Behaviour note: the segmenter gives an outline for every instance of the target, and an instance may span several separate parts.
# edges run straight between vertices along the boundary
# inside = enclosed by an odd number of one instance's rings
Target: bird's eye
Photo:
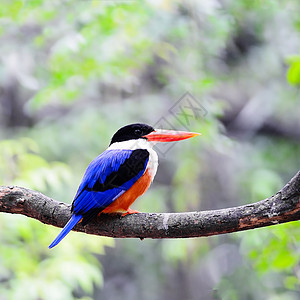
[[[136,134],[134,135],[140,136],[142,134],[142,130],[140,129],[135,129],[134,133]]]

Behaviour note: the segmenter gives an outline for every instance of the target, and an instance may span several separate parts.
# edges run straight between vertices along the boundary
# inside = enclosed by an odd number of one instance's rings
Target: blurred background
[[[18,185],[37,190],[59,201],[71,203],[88,163],[108,146],[112,134],[120,127],[128,123],[141,122],[164,128],[201,132],[203,136],[159,149],[160,166],[155,181],[148,192],[135,203],[133,208],[145,212],[178,212],[225,208],[258,201],[274,194],[299,170],[300,138],[300,110],[299,95],[300,73],[300,4],[299,0],[279,1],[218,0],[200,1],[163,1],[2,0],[0,6],[0,185]],[[300,298],[300,227],[298,222],[207,238],[168,240],[113,239],[72,233],[57,247],[50,252],[47,247],[60,230],[23,216],[0,214],[0,299],[40,299],[44,300],[95,299],[117,300],[121,299],[146,300],[170,299],[175,300],[251,299],[292,300]]]

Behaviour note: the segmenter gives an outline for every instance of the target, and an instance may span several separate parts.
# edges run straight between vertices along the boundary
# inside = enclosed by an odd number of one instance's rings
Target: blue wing
[[[100,155],[90,163],[85,173],[72,205],[72,211],[76,214],[86,215],[86,217],[95,210],[99,213],[109,205],[117,198],[130,188],[144,173],[149,159],[149,152],[146,150],[107,150]]]
[[[144,174],[149,158],[149,153],[146,149],[128,150],[115,149],[117,150],[107,150],[94,159],[87,168],[72,204],[72,210],[73,214],[71,218],[60,233],[50,245],[49,248],[51,248],[58,244],[72,229],[82,218],[82,224],[84,225],[92,218],[102,211],[116,199],[126,191]]]

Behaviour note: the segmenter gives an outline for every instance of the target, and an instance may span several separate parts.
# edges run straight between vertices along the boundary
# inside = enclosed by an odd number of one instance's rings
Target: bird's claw
[[[122,218],[123,217],[130,214],[134,214],[141,213],[139,211],[131,209],[128,209],[127,212],[122,214]]]

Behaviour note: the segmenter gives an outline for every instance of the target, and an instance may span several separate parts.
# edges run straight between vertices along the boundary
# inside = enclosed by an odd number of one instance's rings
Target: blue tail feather
[[[75,226],[82,218],[82,215],[77,215],[73,214],[71,218],[62,230],[50,245],[49,244],[49,249],[50,249],[58,244]]]

